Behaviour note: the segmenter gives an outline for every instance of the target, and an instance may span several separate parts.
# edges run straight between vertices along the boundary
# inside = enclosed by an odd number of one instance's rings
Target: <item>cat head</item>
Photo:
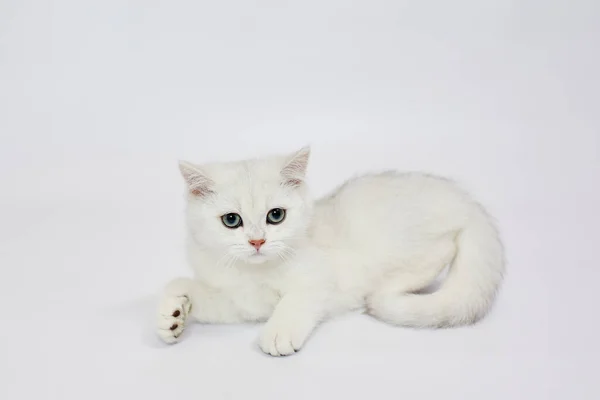
[[[285,260],[293,256],[295,245],[301,241],[306,234],[310,218],[312,203],[308,195],[305,178],[310,149],[306,147],[290,155],[282,156],[272,156],[259,159],[201,165],[196,165],[186,162],[180,162],[180,171],[187,185],[187,223],[192,239],[204,251],[211,252],[225,264],[237,260],[252,264],[259,264],[275,260]]]

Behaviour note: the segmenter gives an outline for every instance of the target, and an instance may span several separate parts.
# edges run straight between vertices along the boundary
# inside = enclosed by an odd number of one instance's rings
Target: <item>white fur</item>
[[[186,252],[195,277],[178,279],[168,284],[159,308],[159,335],[167,342],[175,342],[182,332],[189,315],[196,321],[208,323],[231,323],[245,321],[267,321],[259,341],[261,350],[274,356],[291,354],[300,349],[320,321],[343,312],[365,310],[376,317],[393,324],[420,327],[440,327],[472,323],[484,316],[492,304],[504,273],[503,249],[496,229],[487,213],[464,192],[448,180],[422,174],[393,172],[367,175],[348,181],[328,196],[312,203],[303,178],[310,151],[306,148],[290,156],[197,166],[181,162],[182,173],[188,184],[187,223],[189,234]],[[243,227],[231,230],[223,225],[219,216],[233,211],[243,217]],[[450,271],[440,289],[430,294],[416,293],[431,284],[450,263]],[[287,210],[286,219],[279,225],[266,224],[267,211],[275,207]],[[266,239],[259,253],[248,243],[248,239]],[[174,310],[180,310],[178,320],[173,317]]]

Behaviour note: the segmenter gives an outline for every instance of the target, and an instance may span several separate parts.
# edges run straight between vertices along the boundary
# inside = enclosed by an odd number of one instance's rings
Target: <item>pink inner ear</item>
[[[291,178],[293,179],[287,179],[285,183],[290,186],[298,186],[303,182],[299,179]]]
[[[189,183],[189,187],[190,193],[194,195],[195,196],[205,196],[211,193],[212,193],[212,191],[209,187],[207,182],[205,181],[193,181]]]

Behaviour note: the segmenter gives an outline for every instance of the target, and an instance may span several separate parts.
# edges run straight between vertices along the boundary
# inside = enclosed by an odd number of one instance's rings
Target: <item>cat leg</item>
[[[284,356],[292,354],[301,349],[305,342],[322,318],[324,313],[323,304],[324,297],[307,292],[292,292],[285,295],[276,307],[271,317],[265,325],[259,339],[259,345],[262,351],[273,356]]]
[[[179,278],[169,282],[165,288],[158,307],[157,330],[158,336],[167,343],[176,343],[190,321],[214,323],[232,323],[241,321],[239,310],[233,302],[231,297],[222,291],[211,288],[195,280],[188,278]]]

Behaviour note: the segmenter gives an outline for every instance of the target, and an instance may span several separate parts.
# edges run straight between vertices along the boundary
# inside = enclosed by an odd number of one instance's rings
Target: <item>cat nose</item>
[[[258,251],[260,248],[266,241],[265,239],[256,239],[254,240],[249,240],[249,243]]]

